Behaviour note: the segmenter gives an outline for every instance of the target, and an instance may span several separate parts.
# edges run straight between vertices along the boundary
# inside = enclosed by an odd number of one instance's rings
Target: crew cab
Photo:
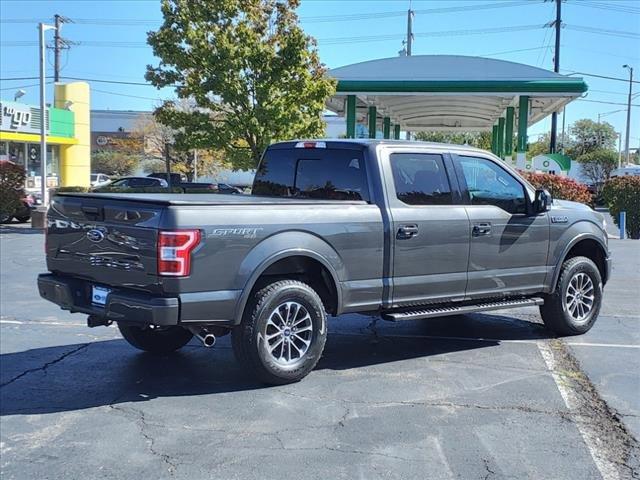
[[[267,149],[258,168],[250,195],[68,193],[55,195],[49,208],[46,250],[48,272],[38,277],[40,295],[70,311],[88,314],[88,326],[107,325],[115,321],[127,342],[142,350],[164,354],[180,349],[195,335],[208,347],[217,337],[231,332],[235,355],[264,383],[281,384],[300,380],[312,370],[322,354],[327,334],[326,317],[352,312],[373,314],[394,322],[473,312],[538,305],[545,325],[560,336],[586,333],[597,319],[611,266],[603,217],[585,205],[553,199],[545,190],[536,190],[505,162],[488,152],[464,146],[385,140],[315,140],[276,143]]]

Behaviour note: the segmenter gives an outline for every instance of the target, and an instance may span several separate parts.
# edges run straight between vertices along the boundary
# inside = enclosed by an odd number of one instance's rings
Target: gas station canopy
[[[528,125],[534,124],[554,111],[559,111],[568,103],[585,92],[588,88],[582,78],[570,77],[527,65],[500,60],[477,57],[445,55],[422,55],[397,57],[368,61],[333,69],[328,74],[338,80],[337,94],[329,100],[327,107],[336,113],[344,115],[347,95],[357,96],[356,107],[358,116],[364,117],[368,114],[367,107],[375,106],[380,117],[390,117],[392,123],[400,125],[403,130],[415,131],[490,130],[509,106],[518,106],[518,96],[528,96],[531,101],[528,118]]]
[[[399,138],[400,130],[413,132],[424,131],[474,131],[493,130],[494,137],[501,139],[501,145],[496,140],[496,153],[504,157],[511,155],[511,140],[514,131],[518,132],[518,152],[523,152],[526,147],[526,131],[528,127],[554,112],[561,111],[564,106],[587,91],[587,86],[582,78],[571,77],[523,64],[487,58],[450,55],[420,55],[395,57],[358,63],[330,70],[329,75],[338,81],[336,94],[327,101],[328,110],[346,117],[347,137],[355,137],[355,122],[366,122],[372,139],[379,128],[385,138]]]

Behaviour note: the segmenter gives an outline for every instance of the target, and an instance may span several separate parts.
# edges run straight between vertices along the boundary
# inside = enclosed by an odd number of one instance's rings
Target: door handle
[[[418,235],[418,229],[417,225],[403,225],[398,228],[396,239],[409,239]]]
[[[473,225],[472,231],[472,235],[476,237],[480,236],[489,235],[491,234],[491,224],[489,223],[481,223]]]

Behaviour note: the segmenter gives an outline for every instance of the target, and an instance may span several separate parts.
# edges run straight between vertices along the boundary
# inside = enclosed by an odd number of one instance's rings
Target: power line
[[[582,75],[597,78],[620,81],[627,83],[629,82],[629,78],[614,77],[598,74],[583,72],[574,71],[563,69],[560,70],[571,72],[567,74],[570,75]],[[634,80],[633,83],[640,83],[640,81]]]
[[[151,100],[157,101],[158,100],[163,100],[159,97],[154,98],[150,97],[140,96],[127,94],[123,94],[121,93],[108,91],[92,88],[91,91],[100,93],[107,94],[124,97]]]
[[[621,38],[629,38],[631,39],[640,38],[640,33],[634,32],[622,31],[618,30],[604,29],[593,27],[577,25],[570,24],[566,24],[564,27],[567,29],[577,31],[596,34],[609,36],[613,36]]]
[[[618,12],[625,13],[636,14],[640,14],[640,10],[639,8],[627,5],[614,4],[610,4],[602,2],[589,2],[582,0],[577,1],[572,1],[569,5],[576,6],[594,8],[598,9]]]
[[[629,105],[627,103],[615,102],[611,102],[594,100],[584,99],[580,98],[575,100],[576,101],[594,103],[603,104],[614,105],[625,106]],[[640,104],[631,104],[632,107],[640,107]]]

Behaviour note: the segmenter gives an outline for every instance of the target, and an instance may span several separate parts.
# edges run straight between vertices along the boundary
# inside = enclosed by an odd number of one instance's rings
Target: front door
[[[513,296],[536,293],[542,290],[547,271],[547,258],[549,242],[549,219],[546,212],[536,215],[528,215],[529,192],[523,183],[495,160],[487,157],[462,155],[453,157],[462,191],[466,190],[468,200],[466,209],[471,225],[471,231],[468,273],[467,296],[473,298],[483,298]]]
[[[393,263],[392,278],[392,302],[394,306],[440,302],[464,298],[467,276],[466,270],[469,251],[469,221],[461,199],[449,154],[420,152],[397,152],[389,154],[389,164],[385,176],[390,176],[393,181],[386,181],[389,188],[388,198],[392,220]]]

